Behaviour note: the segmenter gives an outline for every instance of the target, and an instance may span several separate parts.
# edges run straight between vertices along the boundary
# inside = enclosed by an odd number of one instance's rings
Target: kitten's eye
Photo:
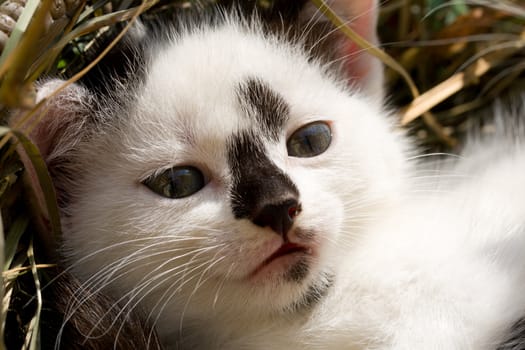
[[[287,145],[288,155],[294,157],[314,157],[324,152],[329,147],[332,137],[331,130],[326,122],[313,122],[302,127],[295,131],[287,141]]]
[[[199,169],[189,166],[183,166],[179,167],[174,167],[156,175],[151,176],[142,182],[146,186],[154,192],[162,196],[175,199],[189,196],[195,193],[204,187],[205,181],[203,174]]]

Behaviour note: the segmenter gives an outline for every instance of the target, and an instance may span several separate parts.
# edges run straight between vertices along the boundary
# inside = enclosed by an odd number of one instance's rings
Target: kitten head
[[[219,317],[211,328],[226,327],[230,319],[237,320],[235,328],[245,325],[238,319],[258,319],[313,306],[335,279],[340,259],[351,252],[353,239],[364,233],[368,221],[380,216],[381,208],[397,198],[403,181],[405,145],[392,129],[378,101],[352,83],[313,53],[304,37],[291,41],[287,36],[263,32],[258,21],[225,16],[221,21],[178,28],[141,50],[141,68],[132,79],[119,81],[109,95],[99,96],[80,86],[72,86],[47,103],[49,108],[34,136],[46,155],[62,201],[64,234],[63,251],[76,274],[94,288],[106,288],[130,307],[145,306],[153,320],[161,319],[161,334],[177,333],[183,320],[185,326]],[[350,12],[365,2],[333,1]],[[41,96],[56,87],[57,80],[44,84]],[[373,86],[367,76],[356,80],[359,86]],[[298,15],[319,17],[307,7]],[[50,143],[44,134],[55,136]],[[371,77],[382,75],[375,69]],[[368,36],[375,39],[373,29]]]

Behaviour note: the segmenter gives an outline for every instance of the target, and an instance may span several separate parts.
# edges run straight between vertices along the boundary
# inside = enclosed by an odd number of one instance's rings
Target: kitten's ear
[[[92,124],[94,119],[92,109],[94,99],[88,90],[79,85],[73,84],[56,93],[57,89],[63,85],[64,81],[56,79],[41,83],[37,87],[37,102],[46,101],[29,120],[25,120],[26,113],[20,112],[11,116],[9,123],[12,128],[17,128],[28,132],[28,136],[38,148],[46,164],[51,175],[59,204],[63,207],[68,201],[67,185],[76,175],[74,168],[73,151],[77,150],[80,144],[93,129]],[[25,156],[25,152],[21,152],[21,160],[26,166],[27,173],[32,183],[38,184],[39,182],[29,159]],[[35,193],[43,208],[44,201],[41,191]]]
[[[74,147],[83,136],[86,131],[86,124],[89,122],[91,113],[92,96],[90,92],[82,86],[75,84],[71,84],[59,92],[55,93],[59,87],[63,85],[64,81],[58,79],[54,79],[41,83],[37,88],[37,101],[39,102],[46,99],[46,101],[32,118],[32,120],[26,121],[26,125],[30,126],[29,136],[39,149],[43,157],[48,164],[61,155],[65,154]],[[13,125],[24,115],[19,115],[11,119],[10,124]]]
[[[331,55],[330,59],[341,63],[343,71],[351,83],[355,84],[361,88],[368,94],[373,96],[382,97],[383,93],[383,68],[380,61],[361,48],[336,28],[332,27],[327,32],[313,43],[326,53],[326,47],[331,47]],[[378,13],[378,0],[325,0],[328,6],[357,33],[373,45],[379,45],[376,29]],[[299,15],[299,20],[306,26],[314,25],[311,20],[315,18],[315,25],[325,26],[329,23],[329,19],[319,12],[318,8],[309,1],[304,6]],[[312,27],[311,32],[315,31],[316,27]]]

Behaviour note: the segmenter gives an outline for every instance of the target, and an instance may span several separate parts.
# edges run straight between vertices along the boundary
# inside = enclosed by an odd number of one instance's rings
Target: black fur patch
[[[91,91],[92,94],[103,100],[109,96],[115,99],[115,93],[121,90],[129,91],[145,78],[146,74],[146,47],[148,42],[141,38],[136,38],[128,33],[90,70],[80,78],[79,83]],[[90,62],[99,56],[102,52],[115,38],[123,29],[126,24],[118,23],[103,34],[89,49],[84,55],[87,62]],[[64,77],[68,78],[77,73],[76,71],[67,71]],[[76,47],[72,47],[74,58],[77,59]],[[93,107],[99,107],[97,102]]]
[[[302,259],[297,262],[297,263],[293,265],[287,273],[286,275],[286,279],[291,282],[301,283],[304,279],[308,274],[310,270],[310,265],[307,260],[308,259]]]
[[[271,23],[273,22],[283,25],[282,22],[286,20],[290,21],[295,20],[298,16],[300,11],[308,0],[296,0],[292,1],[288,0],[275,0],[271,1],[249,0],[218,0],[217,3],[230,9],[240,9],[241,11],[249,16],[255,13],[260,16],[267,22]]]
[[[330,273],[323,272],[321,275],[320,281],[309,286],[308,290],[300,300],[294,303],[292,309],[296,311],[309,311],[323,299],[327,294],[329,290],[332,286],[334,282],[334,276]]]
[[[240,84],[238,91],[239,104],[245,109],[248,117],[253,117],[260,127],[263,134],[273,141],[278,141],[283,129],[283,127],[288,120],[290,108],[282,96],[271,88],[267,83],[255,78],[250,78]]]
[[[507,339],[499,346],[498,345],[497,350],[521,350],[525,349],[525,318],[522,318],[512,326]]]
[[[267,156],[261,139],[254,132],[244,131],[239,134],[232,136],[228,143],[228,162],[233,177],[232,186],[230,190],[231,204],[234,215],[237,219],[246,218],[253,219],[257,212],[268,203],[275,203],[290,197],[299,198],[299,192],[291,179],[282,172]]]

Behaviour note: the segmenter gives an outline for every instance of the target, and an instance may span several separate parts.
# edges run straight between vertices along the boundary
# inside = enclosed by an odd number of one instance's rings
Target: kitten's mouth
[[[293,243],[288,242],[281,245],[281,247],[274,252],[257,267],[251,274],[252,277],[258,274],[262,270],[269,265],[275,261],[280,259],[290,257],[294,255],[312,255],[312,249],[304,246]]]
[[[292,243],[284,243],[282,246],[263,262],[263,266],[268,264],[272,261],[282,256],[299,252],[304,253],[310,253],[311,249]]]

